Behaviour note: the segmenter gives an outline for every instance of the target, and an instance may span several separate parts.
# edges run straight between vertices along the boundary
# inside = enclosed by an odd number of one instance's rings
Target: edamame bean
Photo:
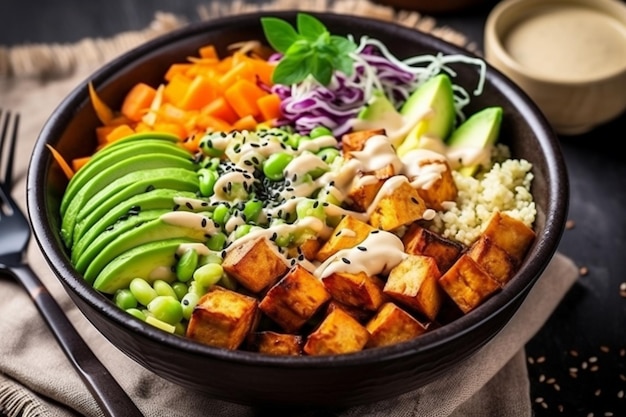
[[[194,272],[197,267],[199,257],[197,251],[192,248],[188,248],[190,249],[185,250],[183,254],[176,265],[176,275],[179,281],[184,282],[189,281],[192,277]]]
[[[157,292],[154,289],[147,281],[142,278],[135,278],[130,282],[129,289],[133,295],[140,304],[147,306],[152,300],[158,296]]]
[[[284,170],[289,163],[293,160],[293,155],[283,152],[273,154],[267,159],[263,165],[263,172],[266,177],[274,181],[278,181],[284,178]]]
[[[340,155],[340,153],[338,149],[333,147],[328,147],[322,149],[316,153],[317,156],[328,165],[332,164],[336,158]]]
[[[169,296],[173,298],[177,299],[177,296],[171,285],[167,282],[163,280],[155,280],[152,285],[159,297],[160,296]]]
[[[201,286],[207,288],[217,283],[221,278],[223,273],[223,269],[221,265],[217,264],[211,263],[202,266],[195,271],[193,277],[195,282]]]
[[[317,126],[310,131],[309,136],[313,139],[324,136],[333,136],[333,132],[328,128],[324,126]]]
[[[188,285],[185,283],[178,281],[173,283],[172,282],[171,286],[175,293],[178,300],[181,300],[188,291]]]
[[[235,238],[237,239],[249,233],[252,227],[251,225],[247,224],[240,224],[235,230]]]
[[[223,261],[223,260],[220,254],[216,253],[211,253],[201,256],[199,263],[199,265],[204,265],[210,263],[216,263],[221,265]]]
[[[296,207],[296,211],[298,219],[301,219],[305,217],[312,216],[324,221],[326,218],[326,214],[323,205],[320,201],[311,199],[303,199],[297,203]]]
[[[226,243],[227,237],[224,233],[220,232],[217,232],[208,239],[206,244],[209,249],[215,251],[221,251]]]
[[[213,220],[219,224],[221,227],[225,224],[228,219],[230,215],[230,211],[229,207],[225,204],[221,204],[217,205],[213,213]]]
[[[243,214],[245,215],[247,222],[257,223],[259,216],[262,211],[263,206],[263,202],[259,200],[254,199],[247,201],[244,205]]]
[[[149,312],[157,319],[172,325],[174,325],[182,320],[183,316],[182,305],[176,298],[169,296],[157,296],[147,306]]]
[[[123,310],[127,310],[131,308],[137,308],[137,300],[129,289],[120,289],[115,292],[114,297],[114,301],[117,306]]]
[[[214,187],[219,177],[219,175],[216,171],[204,168],[199,170],[198,169],[199,186],[199,190],[202,196],[209,197],[214,194]]]
[[[197,304],[200,297],[197,293],[189,292],[182,298],[181,302],[183,317],[188,320],[189,320],[193,312],[193,311]]]

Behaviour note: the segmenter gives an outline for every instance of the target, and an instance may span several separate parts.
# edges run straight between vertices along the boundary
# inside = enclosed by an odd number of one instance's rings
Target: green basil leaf
[[[310,73],[310,71],[304,60],[291,58],[286,56],[280,60],[273,73],[272,79],[274,83],[288,85],[296,84],[304,80]]]
[[[354,42],[347,38],[334,35],[330,37],[330,42],[340,53],[347,54],[354,52],[357,48],[357,46]]]
[[[290,46],[299,39],[298,33],[296,31],[289,23],[281,19],[270,17],[261,18],[261,22],[265,36],[270,46],[278,52],[285,53]]]
[[[333,72],[333,67],[331,62],[327,59],[323,58],[319,56],[314,56],[309,62],[310,71],[313,76],[320,84],[325,85],[330,84],[332,78]]]
[[[333,60],[333,65],[335,69],[342,72],[348,76],[352,75],[354,68],[354,63],[352,59],[347,55],[337,55]]]
[[[309,41],[314,41],[323,34],[328,32],[326,28],[323,23],[313,16],[308,14],[300,13],[297,16],[297,27],[299,34]]]

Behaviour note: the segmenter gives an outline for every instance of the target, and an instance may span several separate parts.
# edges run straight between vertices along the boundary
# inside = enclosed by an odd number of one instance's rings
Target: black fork
[[[60,307],[24,259],[24,255],[31,236],[30,224],[20,208],[11,196],[13,164],[19,124],[19,114],[3,113],[0,108],[0,122],[4,118],[0,132],[0,271],[6,272],[20,282],[27,291],[66,355],[107,417],[144,417],[122,388],[91,350],[75,329]],[[4,174],[1,169],[3,158],[5,162]],[[3,152],[6,146],[8,153]]]

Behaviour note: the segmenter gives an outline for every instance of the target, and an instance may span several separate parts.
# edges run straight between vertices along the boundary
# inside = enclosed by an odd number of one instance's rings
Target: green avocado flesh
[[[143,193],[151,189],[172,189],[184,191],[197,192],[199,188],[197,175],[194,171],[178,168],[157,168],[132,172],[114,181],[97,193],[86,203],[76,216],[74,233],[81,234],[84,228],[88,228],[115,206],[120,203],[135,195]]]
[[[144,193],[133,196],[115,206],[88,229],[82,229],[74,235],[74,241],[79,241],[84,234],[91,230],[98,234],[104,232],[109,226],[126,217],[135,215],[143,210],[162,209],[168,209],[173,212],[177,209],[174,197],[181,197],[191,199],[195,199],[195,193],[183,191],[167,189],[156,189]],[[179,209],[187,211],[193,211],[183,205]]]
[[[161,279],[170,282],[176,279],[173,269],[176,262],[176,253],[180,245],[195,242],[192,240],[179,238],[146,243],[135,247],[125,252],[114,259],[98,274],[93,283],[95,289],[108,294],[113,294],[116,290],[128,287],[134,278],[140,277],[151,283],[156,280]]]
[[[70,202],[62,218],[61,235],[67,247],[71,247],[73,242],[74,229],[76,224],[78,214],[83,206],[88,202],[91,197],[117,179],[129,173],[141,170],[157,168],[175,167],[194,171],[197,167],[195,163],[189,158],[182,158],[178,156],[161,153],[151,153],[149,154],[141,154],[121,160],[96,174],[83,185]]]
[[[503,109],[498,106],[485,108],[473,114],[453,131],[447,141],[447,145],[451,148],[464,148],[485,149],[490,147],[496,142],[499,135],[503,114]],[[480,165],[473,165],[460,168],[459,171],[466,176],[472,176],[478,169]]]
[[[81,258],[81,262],[76,265],[77,270],[84,273],[84,278],[91,283],[104,267],[116,257],[129,250],[135,247],[146,243],[177,238],[183,238],[191,241],[200,243],[206,241],[205,231],[201,227],[196,228],[170,224],[158,218],[151,221],[147,222],[120,235],[114,240],[107,245],[100,251],[85,251]],[[86,270],[83,268],[87,266]]]
[[[156,209],[154,210],[144,210],[133,216],[129,216],[109,226],[101,233],[97,233],[97,230],[91,228],[76,242],[72,248],[71,255],[71,261],[80,272],[84,272],[87,268],[87,264],[95,255],[89,255],[83,256],[84,251],[92,254],[96,254],[101,251],[111,242],[127,231],[140,226],[144,223],[151,221],[166,213],[171,211],[167,209]]]
[[[191,157],[191,154],[184,149],[175,144],[180,141],[177,137],[168,134],[148,133],[142,133],[129,136],[114,142],[95,153],[84,167],[77,171],[70,181],[64,194],[60,209],[61,216],[63,216],[68,205],[80,189],[95,175],[109,166],[126,158],[144,153],[151,153],[155,151],[161,151],[171,154],[179,154],[183,157]]]
[[[444,140],[448,137],[454,126],[456,116],[452,83],[448,75],[442,73],[435,76],[424,83],[410,96],[400,109],[400,113],[409,121],[420,117],[426,114],[413,128],[407,135],[404,140],[397,148],[397,155],[402,156],[412,150],[420,147],[420,137],[429,136]]]

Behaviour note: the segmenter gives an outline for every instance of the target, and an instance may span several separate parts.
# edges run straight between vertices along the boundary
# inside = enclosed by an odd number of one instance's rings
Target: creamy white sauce
[[[510,31],[503,41],[503,46],[518,63],[532,72],[548,78],[557,78],[570,81],[587,80],[612,74],[624,69],[626,57],[626,25],[609,15],[593,9],[572,4],[560,3],[551,7],[544,7],[520,22]]]
[[[213,220],[202,214],[184,211],[175,211],[173,212],[169,212],[164,214],[159,217],[162,221],[168,224],[201,230],[208,234],[212,235],[220,230]]]

